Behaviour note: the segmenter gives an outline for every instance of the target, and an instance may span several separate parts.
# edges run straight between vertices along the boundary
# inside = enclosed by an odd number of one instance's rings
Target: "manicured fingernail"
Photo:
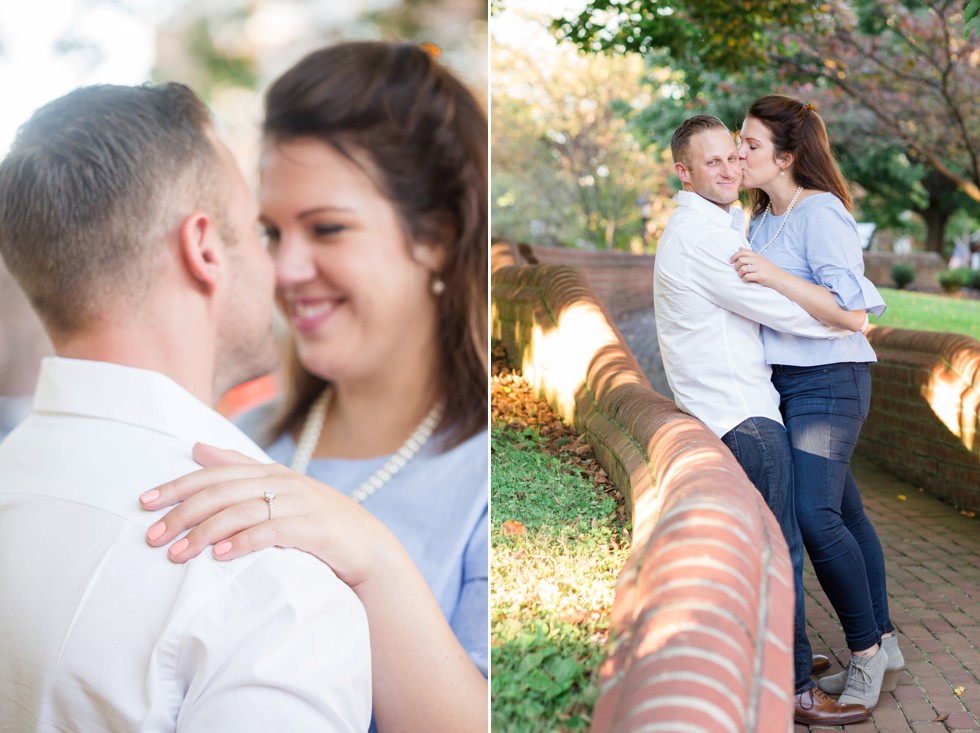
[[[180,555],[184,551],[189,547],[189,541],[186,537],[181,539],[175,543],[170,547],[169,553],[174,556]]]
[[[160,492],[156,489],[152,489],[140,495],[139,500],[142,504],[147,504],[152,502],[156,500],[160,496]]]
[[[230,551],[232,547],[232,543],[226,540],[221,542],[214,546],[214,550],[213,551],[215,556],[219,557],[226,554]]]
[[[156,541],[165,533],[166,529],[165,523],[161,521],[151,526],[147,531],[146,536],[151,541]]]

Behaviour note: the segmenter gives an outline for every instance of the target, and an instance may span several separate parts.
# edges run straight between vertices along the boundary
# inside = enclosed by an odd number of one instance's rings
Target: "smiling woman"
[[[478,100],[427,49],[410,44],[359,42],[332,46],[310,54],[274,83],[267,94],[261,166],[260,215],[275,263],[278,303],[292,331],[286,392],[267,431],[269,456],[296,469],[242,463],[241,457],[199,446],[195,457],[209,468],[144,494],[144,506],[154,509],[185,500],[147,533],[152,545],[166,545],[191,526],[196,528],[169,548],[170,559],[183,563],[213,543],[215,556],[224,561],[267,546],[298,547],[320,558],[357,593],[367,611],[371,633],[375,720],[378,730],[485,731],[487,726],[488,611],[487,253],[487,122]],[[255,424],[271,414],[265,410],[246,419]]]

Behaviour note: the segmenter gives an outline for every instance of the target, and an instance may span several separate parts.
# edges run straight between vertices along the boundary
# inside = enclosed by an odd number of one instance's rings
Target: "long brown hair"
[[[367,172],[398,212],[409,239],[439,242],[445,250],[445,263],[437,274],[446,287],[438,299],[439,374],[433,374],[445,398],[445,412],[439,428],[444,437],[440,445],[445,450],[487,428],[488,139],[486,114],[472,93],[427,50],[410,43],[352,42],[332,46],[310,53],[273,83],[266,96],[263,134],[268,145],[302,138],[322,141],[355,162],[354,153],[366,156],[372,165]],[[302,367],[293,347],[287,359],[284,404],[269,433],[273,437],[297,429],[325,382]],[[446,241],[447,222],[455,236]]]
[[[776,155],[787,153],[793,154],[793,174],[797,183],[805,188],[833,193],[851,212],[852,202],[846,181],[831,150],[825,124],[813,105],[785,95],[769,95],[757,99],[750,107],[746,116],[756,119],[763,123],[770,132]],[[753,216],[761,214],[770,202],[769,195],[760,189],[750,189],[748,193],[748,203]]]

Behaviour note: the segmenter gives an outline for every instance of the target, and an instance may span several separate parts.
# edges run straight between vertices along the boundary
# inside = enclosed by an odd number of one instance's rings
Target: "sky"
[[[78,86],[99,83],[137,84],[147,80],[154,61],[154,23],[171,12],[178,0],[143,0],[128,3],[139,15],[112,3],[94,3],[89,0],[27,0],[0,3],[0,99],[4,100],[0,108],[0,156],[7,151],[17,129],[36,108]],[[58,47],[70,49],[59,54]]]

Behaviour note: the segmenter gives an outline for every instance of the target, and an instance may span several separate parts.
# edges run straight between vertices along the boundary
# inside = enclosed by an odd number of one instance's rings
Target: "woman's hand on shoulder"
[[[192,455],[204,468],[163,484],[142,494],[139,501],[144,509],[155,510],[178,504],[147,530],[147,542],[153,546],[164,546],[189,529],[188,533],[169,547],[168,556],[174,562],[182,563],[196,556],[212,544],[215,559],[228,560],[271,547],[292,547],[311,553],[330,566],[341,580],[354,588],[369,578],[387,543],[398,541],[380,521],[351,499],[322,483],[277,464],[262,464],[238,453],[198,443]],[[271,501],[265,499],[266,493],[274,497]]]

